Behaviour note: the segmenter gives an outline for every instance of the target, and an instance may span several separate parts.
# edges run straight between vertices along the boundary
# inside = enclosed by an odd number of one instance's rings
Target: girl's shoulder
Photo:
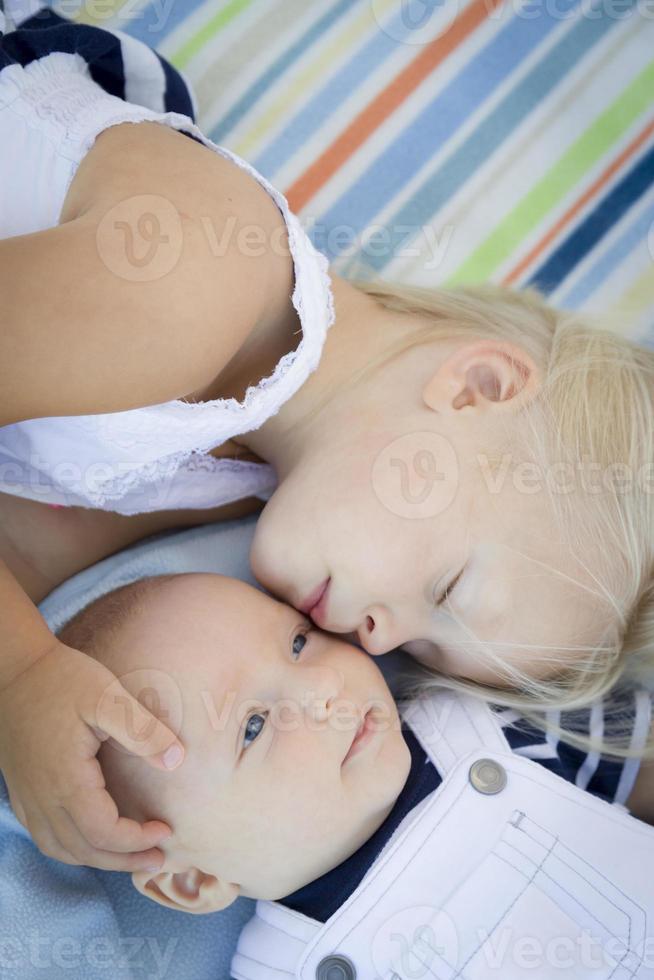
[[[266,184],[254,178],[252,169],[202,136],[190,120],[186,131],[178,117],[159,120],[124,121],[99,131],[77,167],[63,202],[59,224],[81,217],[94,218],[104,241],[98,243],[111,251],[108,233],[113,232],[114,247],[131,267],[134,281],[159,282],[162,288],[189,255],[194,259],[195,283],[189,283],[188,303],[209,293],[215,319],[224,311],[236,325],[245,319],[250,325],[288,310],[289,285],[292,293],[294,277],[293,256],[289,248],[287,222]],[[152,274],[136,274],[144,265],[144,256]]]
[[[206,144],[189,132],[146,119],[137,125],[127,121],[101,131],[79,166],[64,200],[60,222],[94,216],[99,226],[116,226],[107,220],[112,213],[125,226],[116,245],[125,254],[132,246],[136,258],[137,249],[170,245],[171,232],[179,237],[177,265],[185,260],[184,252],[193,253],[195,283],[188,282],[187,303],[197,304],[196,317],[204,316],[205,328],[219,340],[222,323],[229,323],[233,344],[228,352],[218,345],[215,358],[204,365],[210,372],[200,386],[182,397],[195,402],[231,397],[242,398],[246,387],[241,378],[268,377],[280,359],[296,347],[304,326],[292,301],[296,271],[305,275],[301,254],[291,252],[287,214],[278,206],[278,193],[248,167],[207,140]],[[162,288],[174,274],[174,268],[161,271]],[[140,226],[151,236],[152,242],[137,240]],[[256,347],[257,363],[249,356],[248,349]]]
[[[262,353],[277,358],[288,351],[289,338],[298,327],[297,312],[292,306],[293,258],[287,249],[269,246],[280,241],[286,221],[265,189],[235,164],[169,127],[145,121],[118,125],[102,131],[80,163],[64,206],[67,220],[53,228],[0,243],[6,275],[2,277],[7,312],[6,339],[11,347],[13,334],[22,339],[12,347],[14,376],[22,379],[22,390],[12,402],[13,417],[0,413],[1,424],[31,418],[117,412],[182,398],[215,386],[218,378],[245,345],[257,356],[239,357],[240,373],[252,379]],[[254,229],[264,241],[257,249],[248,248],[242,230]],[[26,294],[20,283],[38,281],[43,289]],[[57,382],[67,376],[65,389]]]

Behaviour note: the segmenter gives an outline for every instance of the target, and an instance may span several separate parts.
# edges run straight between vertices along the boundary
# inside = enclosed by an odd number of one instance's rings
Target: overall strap
[[[485,750],[489,752],[510,752],[511,750],[498,719],[494,715],[488,704],[472,696],[440,688],[401,707],[401,715],[414,732],[441,775],[445,777],[456,765],[459,760],[474,751]]]
[[[230,974],[235,980],[278,980],[295,978],[297,965],[310,942],[323,929],[323,924],[277,903],[259,900],[256,904],[255,915],[245,926],[240,935],[237,950],[232,960]]]

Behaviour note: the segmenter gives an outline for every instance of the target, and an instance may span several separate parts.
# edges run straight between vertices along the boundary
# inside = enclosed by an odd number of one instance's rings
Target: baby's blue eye
[[[295,660],[299,659],[302,650],[304,646],[308,641],[308,635],[307,635],[310,630],[305,631],[297,633],[294,638],[292,646],[293,655],[293,659]],[[298,648],[296,645],[298,640],[302,641],[301,646]]]
[[[263,729],[266,721],[266,716],[262,714],[253,714],[248,720],[245,729],[243,740],[243,745],[245,749],[255,740]]]

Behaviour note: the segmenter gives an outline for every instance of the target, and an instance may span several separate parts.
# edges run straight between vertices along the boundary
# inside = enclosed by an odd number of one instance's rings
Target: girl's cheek
[[[402,649],[421,663],[426,666],[436,669],[442,665],[442,659],[435,648],[433,643],[421,640],[415,640],[402,645]]]

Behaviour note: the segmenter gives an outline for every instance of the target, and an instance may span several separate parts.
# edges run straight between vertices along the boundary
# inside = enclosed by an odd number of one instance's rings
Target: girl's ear
[[[163,871],[155,872],[140,871],[132,873],[132,881],[136,889],[146,897],[166,907],[193,914],[205,914],[221,910],[229,906],[239,895],[240,890],[238,885],[225,882],[196,868],[192,868],[187,871],[176,873]]]
[[[466,409],[466,415],[472,412],[485,413],[491,410],[514,410],[524,407],[536,394],[540,385],[539,372],[532,358],[520,346],[506,342],[489,339],[466,343],[442,362],[423,389],[423,401],[435,411],[445,414]]]

